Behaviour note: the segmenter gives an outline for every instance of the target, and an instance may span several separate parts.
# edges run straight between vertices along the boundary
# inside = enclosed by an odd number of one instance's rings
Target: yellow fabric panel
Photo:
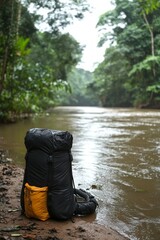
[[[27,183],[25,184],[24,193],[24,199],[25,211],[25,215],[29,218],[34,218],[39,219],[43,221],[47,220],[49,218],[49,214],[47,208],[47,197],[48,187],[42,187],[40,188],[35,186],[31,186]]]

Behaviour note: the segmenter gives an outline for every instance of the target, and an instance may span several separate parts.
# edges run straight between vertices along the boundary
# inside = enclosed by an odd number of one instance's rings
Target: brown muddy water
[[[73,158],[73,172],[76,188],[88,189],[91,193],[95,195],[99,203],[99,207],[95,216],[86,217],[86,221],[93,221],[109,226],[133,240],[160,240],[160,111],[152,110],[118,109],[112,109],[89,107],[57,107],[52,113],[19,122],[15,124],[4,125],[0,125],[0,138],[1,148],[8,149],[9,154],[18,165],[24,166],[24,158],[25,152],[24,141],[24,137],[28,129],[36,127],[62,130],[66,130],[72,133],[74,141],[72,150]]]

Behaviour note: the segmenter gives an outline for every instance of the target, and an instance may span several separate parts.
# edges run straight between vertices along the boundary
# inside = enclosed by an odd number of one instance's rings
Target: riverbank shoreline
[[[28,219],[23,215],[21,214],[20,201],[20,195],[23,177],[24,171],[23,169],[11,163],[6,163],[2,162],[4,163],[0,163],[0,221],[0,239],[8,240],[14,240],[15,238],[20,240],[24,239],[47,240],[73,240],[92,240],[96,239],[105,240],[125,240],[126,238],[120,235],[120,234],[108,227],[100,225],[94,221],[87,221],[87,217],[74,217],[73,221],[69,220],[64,222],[65,221],[57,221],[50,219],[44,222],[33,219]]]

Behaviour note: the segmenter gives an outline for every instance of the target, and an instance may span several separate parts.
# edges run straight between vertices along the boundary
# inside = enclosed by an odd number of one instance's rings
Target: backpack
[[[25,144],[27,151],[25,158],[26,163],[21,194],[21,205],[23,213],[29,218],[36,218],[43,221],[47,220],[48,218],[52,218],[62,220],[66,220],[70,218],[74,215],[86,215],[94,212],[98,204],[94,197],[89,193],[82,190],[75,189],[72,172],[72,156],[71,151],[73,139],[72,135],[67,131],[62,131],[40,128],[32,128],[26,133],[25,140]],[[80,195],[85,201],[80,203],[77,200]]]

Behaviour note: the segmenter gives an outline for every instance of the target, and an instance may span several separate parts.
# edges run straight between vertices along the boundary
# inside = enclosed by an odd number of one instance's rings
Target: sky
[[[83,54],[81,62],[76,66],[92,72],[97,65],[99,63],[103,61],[103,57],[105,50],[106,46],[99,48],[97,46],[99,39],[99,34],[97,28],[96,30],[96,25],[98,21],[100,15],[108,11],[109,10],[113,9],[113,5],[112,5],[110,0],[88,0],[88,2],[92,8],[92,12],[90,13],[86,13],[85,16],[83,20],[78,20],[72,25],[67,27],[66,31],[68,31],[81,45],[85,46],[84,51],[83,49]]]

